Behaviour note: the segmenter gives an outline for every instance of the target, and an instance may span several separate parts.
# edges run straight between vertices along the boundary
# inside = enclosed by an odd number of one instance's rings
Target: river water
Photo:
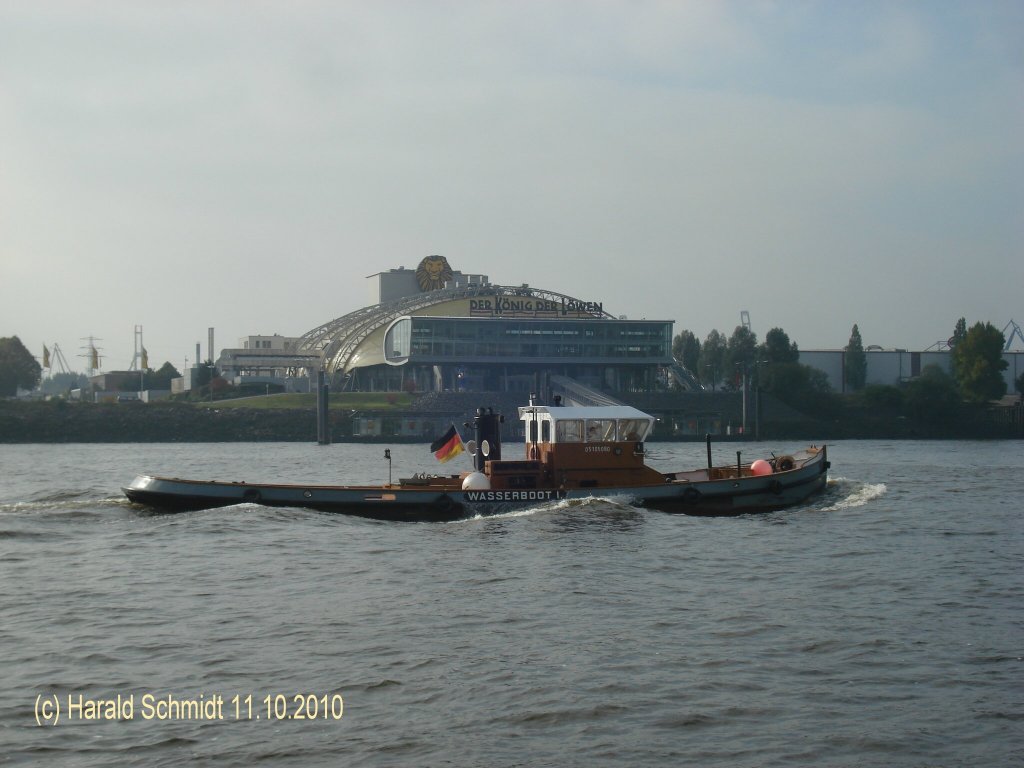
[[[1024,450],[1019,442],[847,442],[830,445],[831,477],[826,494],[801,507],[773,514],[714,519],[669,515],[600,499],[453,523],[387,524],[341,515],[247,505],[176,515],[150,513],[126,503],[118,489],[140,471],[206,479],[337,483],[387,481],[383,446],[276,444],[0,445],[0,765],[171,766],[189,761],[216,766],[988,766],[1024,765]],[[704,446],[650,443],[651,464],[666,471],[702,465]],[[394,477],[438,470],[426,446],[393,445]],[[721,462],[755,456],[755,445],[719,446]]]

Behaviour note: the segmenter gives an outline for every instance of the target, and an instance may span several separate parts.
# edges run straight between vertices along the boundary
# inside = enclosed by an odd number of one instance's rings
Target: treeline
[[[898,386],[866,384],[867,359],[858,325],[854,324],[845,351],[844,381],[850,393],[843,399],[833,391],[824,372],[799,363],[799,347],[782,328],[769,329],[762,343],[748,327],[737,326],[729,338],[717,330],[712,330],[702,343],[690,330],[683,330],[673,338],[673,356],[697,378],[706,389],[736,391],[746,386],[751,390],[770,393],[783,402],[817,418],[831,419],[851,408],[911,419],[921,424],[964,417],[975,410],[964,406],[982,405],[1005,396],[1007,389],[1003,375],[1008,363],[1001,357],[1005,341],[1003,333],[987,322],[978,322],[969,328],[962,317],[956,324],[950,340],[952,375],[936,366],[927,366],[918,377]],[[1024,374],[1015,383],[1017,391],[1024,394]]]
[[[19,389],[28,390],[34,389],[39,383],[41,372],[41,366],[26,348],[17,336],[10,337],[0,337],[0,397],[12,397],[16,395]]]
[[[71,389],[83,389],[89,386],[88,378],[83,373],[71,372],[52,373],[43,379],[43,367],[16,335],[9,337],[0,337],[0,397],[14,397],[19,390],[30,391],[38,389],[49,395],[66,395]],[[141,373],[140,381],[144,389],[159,390],[169,390],[172,379],[181,377],[181,373],[169,362],[165,362],[159,369],[147,369]],[[122,390],[131,391],[139,389],[135,381],[122,383]]]
[[[189,404],[167,402],[133,406],[109,403],[78,403],[56,399],[49,401],[24,402],[13,400],[0,400],[0,443],[54,442],[149,442],[316,441],[317,433],[314,409],[263,410],[199,408]],[[350,432],[348,412],[331,412],[332,432],[338,436]]]

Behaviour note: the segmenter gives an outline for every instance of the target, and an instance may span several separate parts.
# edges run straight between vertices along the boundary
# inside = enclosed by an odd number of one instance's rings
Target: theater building
[[[595,389],[616,392],[652,391],[672,367],[672,321],[630,320],[609,314],[599,298],[582,299],[525,284],[514,286],[492,284],[486,276],[454,271],[442,255],[423,258],[416,269],[398,268],[372,275],[375,303],[309,331],[300,340],[298,352],[318,356],[336,391],[471,391],[526,392],[538,389],[544,376],[558,375]]]

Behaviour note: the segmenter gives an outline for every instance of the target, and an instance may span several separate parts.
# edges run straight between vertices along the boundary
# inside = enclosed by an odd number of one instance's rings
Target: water
[[[443,524],[394,524],[299,510],[243,506],[179,515],[148,514],[125,503],[117,489],[141,471],[210,479],[318,482],[387,480],[383,446],[276,444],[0,446],[0,765],[169,766],[191,761],[213,765],[484,766],[1024,766],[1024,539],[1021,522],[1024,451],[1014,442],[842,442],[829,447],[834,469],[827,493],[802,507],[767,515],[717,519],[691,518],[631,508],[616,499],[557,504],[505,516]],[[55,726],[36,725],[36,699],[134,697],[132,716],[103,722],[63,717]],[[142,696],[153,702],[223,700],[222,721],[189,716],[143,719]],[[704,446],[652,444],[652,464],[666,470],[701,465]],[[438,469],[425,446],[392,446],[395,477]],[[317,695],[317,719],[277,719],[296,711],[295,694]],[[723,461],[735,456],[733,445],[720,447]]]

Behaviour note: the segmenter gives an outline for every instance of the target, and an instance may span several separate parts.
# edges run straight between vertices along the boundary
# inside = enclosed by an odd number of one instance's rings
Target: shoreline
[[[0,400],[0,444],[139,443],[317,442],[316,409],[198,408],[190,404],[93,404],[58,401],[26,403]],[[798,422],[763,421],[758,439],[748,430],[747,434],[711,435],[714,443],[764,442],[785,440],[819,443],[838,440],[1018,440],[1024,437],[1018,420],[958,419],[935,424],[915,423],[903,418],[887,418],[882,414],[852,414],[846,418],[830,420],[803,419]],[[330,412],[331,443],[376,444],[406,444],[429,443],[431,438],[424,435],[352,435],[352,411],[338,410]],[[385,421],[390,418],[432,418],[440,422],[461,421],[461,417],[448,412],[403,410],[362,411]],[[705,435],[659,435],[657,426],[649,443],[704,443]]]

